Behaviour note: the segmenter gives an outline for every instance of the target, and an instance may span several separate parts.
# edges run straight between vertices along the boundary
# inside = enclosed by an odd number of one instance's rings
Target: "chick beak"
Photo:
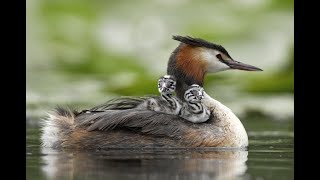
[[[247,64],[243,63],[233,60],[227,60],[229,61],[224,61],[224,63],[228,65],[231,69],[235,69],[249,71],[263,71],[263,70],[257,67]]]

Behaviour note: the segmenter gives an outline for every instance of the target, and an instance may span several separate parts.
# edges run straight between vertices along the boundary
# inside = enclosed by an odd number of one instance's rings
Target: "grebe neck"
[[[204,78],[206,73],[204,65],[199,60],[201,57],[196,54],[196,52],[194,52],[193,47],[185,44],[180,44],[172,53],[169,59],[167,69],[167,74],[175,76],[177,80],[176,89],[176,94],[178,98],[183,99],[184,94],[188,87],[193,84],[197,84],[203,87]]]

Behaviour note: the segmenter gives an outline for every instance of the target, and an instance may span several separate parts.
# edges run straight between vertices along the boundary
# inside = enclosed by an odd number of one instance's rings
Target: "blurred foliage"
[[[62,94],[60,102],[64,102],[70,95],[66,91],[71,92],[65,86],[77,90],[71,100],[71,104],[79,96],[79,103],[88,102],[87,95],[96,93],[99,99],[101,95],[120,96],[141,96],[151,94],[158,94],[157,87],[157,79],[166,72],[166,64],[169,56],[178,43],[170,38],[175,34],[194,36],[213,41],[224,46],[232,56],[249,60],[244,62],[265,69],[260,73],[222,73],[206,76],[204,85],[222,101],[229,100],[234,102],[237,93],[261,95],[286,94],[293,94],[294,90],[293,85],[293,49],[287,49],[288,45],[292,45],[293,29],[291,33],[293,22],[293,0],[278,1],[274,0],[213,1],[209,0],[201,1],[201,6],[195,6],[195,2],[182,0],[175,1],[163,0],[116,1],[86,0],[73,1],[55,0],[29,0],[27,5],[27,95],[32,100],[27,103],[29,109],[35,109],[50,100],[42,94],[49,94],[45,87],[42,93],[42,87],[51,86],[50,82],[42,79],[55,79],[57,88],[51,91],[56,92],[53,96]],[[84,79],[89,82],[97,80],[99,85],[91,87],[89,83],[73,83],[78,86],[70,87],[70,81],[80,81]],[[44,76],[53,76],[56,74],[60,75],[57,79]],[[289,54],[288,58],[282,58],[281,54]],[[220,92],[217,87],[222,87]]]
[[[245,91],[253,93],[294,93],[294,66],[293,47],[289,53],[289,57],[287,58],[285,66],[273,73],[269,74],[268,73],[263,75],[264,76],[255,76],[249,77],[248,83],[247,84],[244,88]]]
[[[158,94],[157,85],[157,81],[155,78],[151,78],[145,77],[146,76],[140,74],[135,81],[122,87],[105,87],[105,90],[109,92],[117,94],[121,94],[123,96],[143,96],[147,95]]]
[[[283,0],[279,1],[271,1],[271,3],[269,7],[271,9],[278,9],[289,10],[293,10],[294,6],[294,0]]]
[[[135,62],[132,57],[126,57],[107,53],[101,54],[101,51],[97,51],[93,49],[94,50],[89,51],[89,55],[88,59],[83,59],[82,61],[76,62],[70,62],[66,61],[63,59],[57,59],[57,63],[58,62],[60,67],[61,73],[65,73],[70,75],[81,74],[89,74],[93,75],[102,74],[110,74],[110,75],[114,74],[118,72],[142,72],[145,70],[144,67]]]

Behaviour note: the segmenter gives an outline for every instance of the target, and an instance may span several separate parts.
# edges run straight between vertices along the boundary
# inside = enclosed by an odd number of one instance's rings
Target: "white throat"
[[[221,52],[215,50],[209,49],[205,49],[201,51],[201,56],[203,60],[207,63],[207,72],[212,73],[223,71],[229,69],[230,69],[230,67],[224,63],[221,62],[221,61],[215,56]]]

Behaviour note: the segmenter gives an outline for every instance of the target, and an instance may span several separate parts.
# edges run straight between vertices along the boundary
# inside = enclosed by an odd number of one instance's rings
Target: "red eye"
[[[221,54],[217,54],[216,57],[220,60],[222,60],[222,58]]]

